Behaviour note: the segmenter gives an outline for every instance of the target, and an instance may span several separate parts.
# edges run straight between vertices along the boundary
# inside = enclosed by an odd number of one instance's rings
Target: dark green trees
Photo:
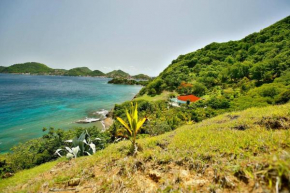
[[[231,87],[235,84],[237,84],[245,78],[254,83],[258,86],[267,83],[273,82],[276,78],[280,77],[283,72],[290,69],[290,16],[269,27],[262,30],[258,33],[254,33],[239,41],[231,41],[224,43],[213,43],[208,45],[203,48],[191,53],[185,55],[181,55],[176,59],[154,80],[146,87],[147,92],[150,94],[154,93],[154,89],[157,94],[165,90],[171,91],[178,90],[178,88],[182,82],[195,83],[204,85],[209,93],[216,88],[214,87]],[[201,95],[200,92],[195,92],[193,93]],[[181,94],[183,91],[179,89]]]

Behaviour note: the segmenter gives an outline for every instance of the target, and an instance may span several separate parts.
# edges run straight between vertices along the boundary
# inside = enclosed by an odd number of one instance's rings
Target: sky
[[[141,0],[29,0],[0,0],[0,66],[9,66],[16,63],[33,62],[43,63],[53,68],[67,69],[86,66],[93,70],[100,70],[104,72],[120,69],[128,72],[132,75],[143,73],[153,76],[157,76],[161,72],[175,59],[180,55],[194,51],[203,47],[212,42],[226,42],[230,40],[239,40],[251,33],[256,32],[290,15],[290,0]]]

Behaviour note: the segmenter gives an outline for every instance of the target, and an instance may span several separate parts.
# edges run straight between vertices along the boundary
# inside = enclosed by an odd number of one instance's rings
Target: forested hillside
[[[0,73],[6,68],[4,66],[0,66]]]
[[[92,72],[89,68],[85,67],[77,67],[79,68],[74,68],[69,70],[69,71],[64,74],[64,75],[69,76],[86,76],[90,74]]]
[[[106,76],[110,78],[127,78],[131,76],[127,73],[121,70],[114,70],[114,71],[107,73]]]
[[[72,76],[87,76],[96,77],[101,76],[111,78],[130,78],[130,74],[127,73],[121,70],[114,70],[106,74],[99,70],[95,70],[93,71],[90,69],[86,67],[79,67],[73,68],[69,70],[61,69],[53,69],[49,67],[44,64],[36,62],[25,62],[27,63],[15,64],[8,67],[0,66],[0,73],[15,73],[20,74],[25,73],[43,75],[51,75]],[[140,75],[133,76],[133,78],[138,79],[150,79],[150,77],[144,74],[138,74]]]
[[[152,79],[147,75],[143,74],[139,74],[131,77],[135,79],[147,80]]]
[[[201,121],[218,115],[227,112],[242,110],[253,107],[262,107],[272,105],[287,103],[290,99],[290,16],[284,19],[258,33],[254,33],[239,41],[232,41],[225,43],[213,43],[195,52],[180,56],[169,65],[162,73],[139,92],[138,96],[133,100],[138,101],[140,114],[147,117],[150,121],[143,128],[142,133],[152,135],[156,135],[173,130],[182,125]],[[185,105],[181,105],[181,108],[169,108],[172,104],[172,98],[185,94],[194,94],[201,98],[199,101]],[[131,102],[126,102],[120,105],[116,105],[112,116],[126,118],[125,108],[129,108]],[[118,129],[121,125],[116,121],[110,129],[112,136],[118,137]]]
[[[19,64],[15,64],[11,66],[7,67],[2,70],[2,73],[34,73],[41,74],[50,73],[54,70],[43,64],[35,62],[26,62],[28,63]]]
[[[257,102],[257,104],[266,103],[273,103],[273,99],[283,92],[288,92],[289,97],[290,61],[290,16],[269,27],[262,30],[258,33],[254,33],[239,41],[231,41],[224,43],[212,43],[197,51],[180,56],[171,63],[159,76],[140,92],[141,96],[145,93],[152,95],[158,94],[165,90],[172,91],[174,90],[181,94],[185,94],[192,93],[198,96],[203,96],[218,97],[222,99],[227,99],[233,105],[237,103],[242,105],[250,100],[253,103]]]
[[[90,75],[93,76],[105,76],[105,73],[102,72],[98,70],[95,70],[91,72]]]

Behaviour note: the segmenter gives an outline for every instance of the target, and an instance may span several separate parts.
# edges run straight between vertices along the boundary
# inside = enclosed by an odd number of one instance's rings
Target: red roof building
[[[199,100],[200,100],[200,98],[196,96],[192,95],[186,95],[184,96],[178,96],[177,99],[183,101],[188,101],[189,100],[191,102],[195,102]]]

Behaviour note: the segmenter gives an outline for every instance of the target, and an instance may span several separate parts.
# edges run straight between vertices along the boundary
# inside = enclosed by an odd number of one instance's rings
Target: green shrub
[[[230,104],[228,100],[224,98],[218,98],[215,97],[211,98],[208,102],[207,100],[207,105],[214,109],[225,109],[230,107]]]
[[[290,89],[288,90],[283,91],[285,92],[280,93],[276,99],[276,103],[280,104],[287,103],[290,99]]]
[[[0,176],[8,172],[16,172],[20,170],[32,168],[33,167],[56,159],[59,157],[54,153],[59,149],[64,149],[67,144],[65,141],[79,136],[83,133],[84,129],[82,128],[76,128],[66,131],[59,129],[49,128],[48,131],[45,127],[42,132],[46,132],[41,138],[33,139],[26,142],[18,144],[12,148],[11,147],[11,152],[8,153],[0,159],[1,164],[0,165]],[[91,127],[86,129],[89,136],[93,139],[97,138],[101,138],[101,141],[94,141],[95,146],[97,151],[103,148],[110,142],[110,138],[109,133],[102,132],[99,128],[95,127]]]
[[[148,93],[148,95],[153,96],[155,96],[157,92],[156,91],[154,88],[151,88]]]

